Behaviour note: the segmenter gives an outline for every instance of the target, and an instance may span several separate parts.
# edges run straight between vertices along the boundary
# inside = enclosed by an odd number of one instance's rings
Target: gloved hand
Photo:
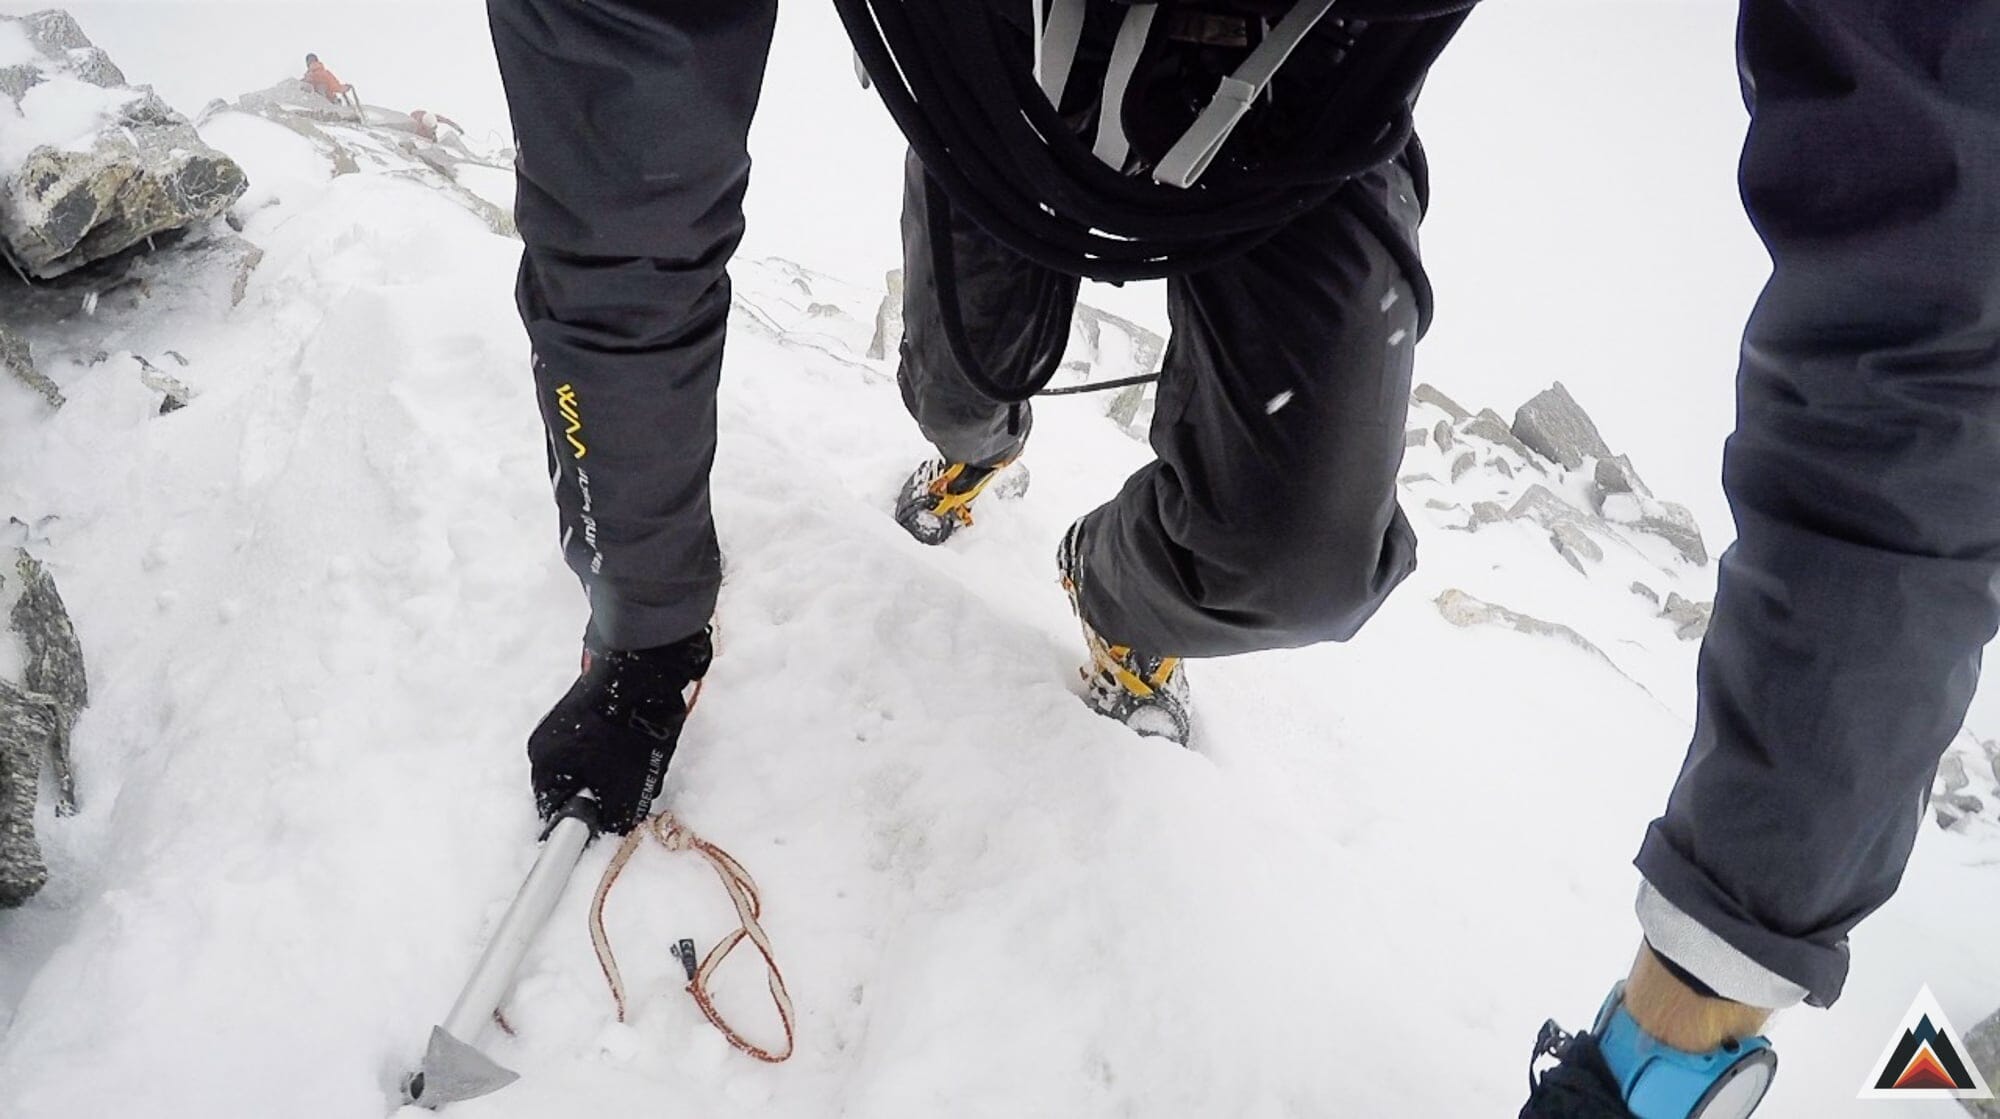
[[[588,789],[598,798],[603,830],[622,835],[645,819],[662,784],[695,691],[713,656],[707,629],[674,644],[636,651],[610,651],[592,637],[586,637],[582,673],[529,737],[528,750],[538,813],[547,820],[579,790]]]

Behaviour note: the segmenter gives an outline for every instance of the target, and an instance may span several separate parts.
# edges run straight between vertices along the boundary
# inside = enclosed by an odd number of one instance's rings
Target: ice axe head
[[[410,1103],[431,1109],[485,1095],[504,1087],[517,1079],[517,1074],[499,1065],[470,1045],[455,1038],[440,1025],[433,1029],[420,1070],[410,1076],[404,1086],[405,1099]]]

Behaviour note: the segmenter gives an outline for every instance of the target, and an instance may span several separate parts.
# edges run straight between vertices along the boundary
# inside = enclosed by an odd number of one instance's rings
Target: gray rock
[[[82,651],[67,611],[53,578],[25,549],[16,549],[16,567],[23,587],[10,615],[11,628],[22,637],[27,657],[22,679],[25,690],[47,698],[55,720],[52,750],[60,796],[59,809],[74,811],[74,787],[69,760],[69,735],[89,699]]]
[[[869,359],[884,360],[898,351],[904,328],[903,311],[904,286],[902,269],[892,269],[885,274],[885,293],[878,307],[874,334],[865,354]]]
[[[37,369],[33,361],[31,348],[26,339],[0,325],[0,369],[42,395],[52,408],[59,408],[66,402],[59,388]]]
[[[1596,524],[1596,519],[1563,499],[1541,484],[1530,486],[1507,512],[1508,519],[1529,520],[1552,530],[1559,525],[1590,526]]]
[[[1963,758],[1955,752],[1947,752],[1940,760],[1934,787],[1936,794],[1941,795],[1956,793],[1966,788],[1971,783]]]
[[[16,907],[31,897],[46,883],[47,871],[35,834],[34,819],[41,762],[57,729],[52,707],[40,697],[30,696],[6,681],[0,679],[0,908]]]
[[[1559,523],[1551,531],[1550,540],[1557,552],[1574,568],[1581,573],[1586,573],[1585,563],[1601,562],[1604,557],[1602,547],[1579,526],[1573,523]]]
[[[1538,394],[1519,408],[1510,429],[1520,441],[1546,458],[1570,469],[1579,469],[1586,458],[1609,458],[1611,453],[1589,416],[1575,401],[1559,381],[1553,387]]]
[[[1698,566],[1705,566],[1710,558],[1692,512],[1683,506],[1670,502],[1657,502],[1658,515],[1647,514],[1634,523],[1634,527],[1660,537],[1668,542],[1688,561]]]
[[[1451,422],[1447,420],[1439,420],[1432,432],[1433,440],[1441,452],[1448,451],[1455,445],[1456,440],[1451,426]]]
[[[1662,610],[1662,616],[1674,626],[1677,639],[1685,641],[1698,640],[1704,636],[1711,620],[1713,604],[1706,602],[1693,602],[1671,591]]]
[[[1635,581],[1629,587],[1631,592],[1645,599],[1657,607],[1660,601],[1658,594],[1643,583]]]
[[[0,94],[17,103],[31,89],[44,80],[40,67],[32,63],[24,63],[6,67],[0,67]]]
[[[143,86],[109,123],[85,143],[37,148],[0,185],[0,249],[22,272],[37,278],[52,278],[115,255],[157,235],[205,221],[223,213],[248,185],[241,168],[201,140],[191,123]],[[41,12],[22,21],[42,56],[43,71],[68,73],[102,86],[123,87],[123,76],[64,12]]]
[[[1419,383],[1412,392],[1412,399],[1418,403],[1431,405],[1444,411],[1454,423],[1462,422],[1472,417],[1472,413],[1428,383]]]
[[[1405,438],[1405,449],[1427,446],[1429,442],[1429,433],[1427,429],[1420,428],[1406,429]]]
[[[1537,457],[1528,446],[1516,437],[1501,416],[1490,409],[1485,409],[1460,427],[1461,434],[1481,438],[1493,443],[1513,450],[1531,464],[1536,462]]]
[[[126,85],[128,81],[122,71],[101,48],[93,46],[70,51],[68,55],[73,74],[79,79],[103,88],[114,88]]]
[[[93,45],[76,20],[64,10],[47,9],[21,17],[0,17],[12,21],[19,21],[31,44],[42,54],[53,56],[64,55],[71,51],[90,49]]]
[[[1477,456],[1472,450],[1465,450],[1452,463],[1450,467],[1450,480],[1456,482],[1477,464]]]
[[[1472,510],[1471,524],[1475,526],[1502,522],[1508,519],[1508,512],[1504,507],[1494,502],[1481,501],[1473,503]]]
[[[1462,505],[1434,498],[1426,499],[1425,504],[1427,508],[1438,511],[1453,511],[1462,510]]]
[[[1398,481],[1399,486],[1409,486],[1421,482],[1436,482],[1435,477],[1428,473],[1410,473],[1399,476]]]
[[[1495,458],[1490,461],[1495,471],[1505,478],[1514,479],[1514,469],[1508,461],[1502,458]]]
[[[1990,1086],[2000,1081],[2000,1010],[1966,1031],[1965,1038],[1967,1060],[1981,1071]],[[1972,1114],[1983,1119],[2000,1119],[2000,1101],[1963,1100],[1962,1102]]]
[[[1599,490],[1603,494],[1635,494],[1642,497],[1652,497],[1651,492],[1639,477],[1632,465],[1628,456],[1618,455],[1598,459],[1594,477]]]

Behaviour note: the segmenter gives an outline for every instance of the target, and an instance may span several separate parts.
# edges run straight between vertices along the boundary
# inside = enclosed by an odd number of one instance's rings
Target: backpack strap
[[[1158,3],[1136,3],[1129,6],[1114,43],[1099,108],[1099,117],[1093,153],[1098,160],[1116,171],[1123,171],[1132,148],[1123,122],[1122,107],[1150,34],[1152,24],[1159,7]]]
[[[1337,0],[1299,0],[1232,74],[1222,79],[1214,96],[1199,116],[1156,166],[1152,178],[1160,184],[1188,188],[1205,172],[1225,142],[1290,55],[1332,7]],[[1109,86],[1105,104],[1111,104]]]
[[[1036,43],[1036,77],[1051,105],[1059,109],[1079,49],[1084,25],[1087,0],[1033,0]],[[1045,18],[1043,7],[1052,3]]]

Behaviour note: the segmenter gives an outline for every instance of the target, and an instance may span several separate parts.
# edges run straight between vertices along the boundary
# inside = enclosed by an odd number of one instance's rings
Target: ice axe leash
[[[686,989],[709,1022],[739,1051],[766,1063],[781,1063],[794,1052],[794,1013],[785,981],[761,922],[762,899],[752,876],[731,854],[691,832],[673,816],[663,811],[631,830],[609,862],[594,893],[589,918],[590,935],[621,1023],[627,1019],[627,995],[604,923],[604,906],[627,864],[649,835],[669,850],[696,853],[712,866],[736,909],[740,926],[699,959],[692,939],[681,939],[669,950],[686,971]],[[444,1023],[433,1028],[421,1067],[404,1082],[405,1101],[432,1108],[488,1094],[511,1083],[518,1076],[474,1048],[479,1031],[494,1018],[526,953],[547,920],[586,846],[600,833],[597,803],[586,793],[572,798],[558,813],[544,840],[543,849]],[[766,962],[768,987],[784,1033],[783,1047],[771,1050],[750,1041],[721,1015],[709,992],[712,976],[734,949],[747,940]]]
[[[421,1067],[404,1081],[405,1100],[431,1108],[488,1094],[516,1080],[517,1074],[497,1064],[474,1047],[480,1031],[493,1017],[512,984],[519,966],[552,911],[585,848],[600,832],[597,801],[586,792],[573,797],[557,812],[536,860],[443,1023],[433,1027]]]

